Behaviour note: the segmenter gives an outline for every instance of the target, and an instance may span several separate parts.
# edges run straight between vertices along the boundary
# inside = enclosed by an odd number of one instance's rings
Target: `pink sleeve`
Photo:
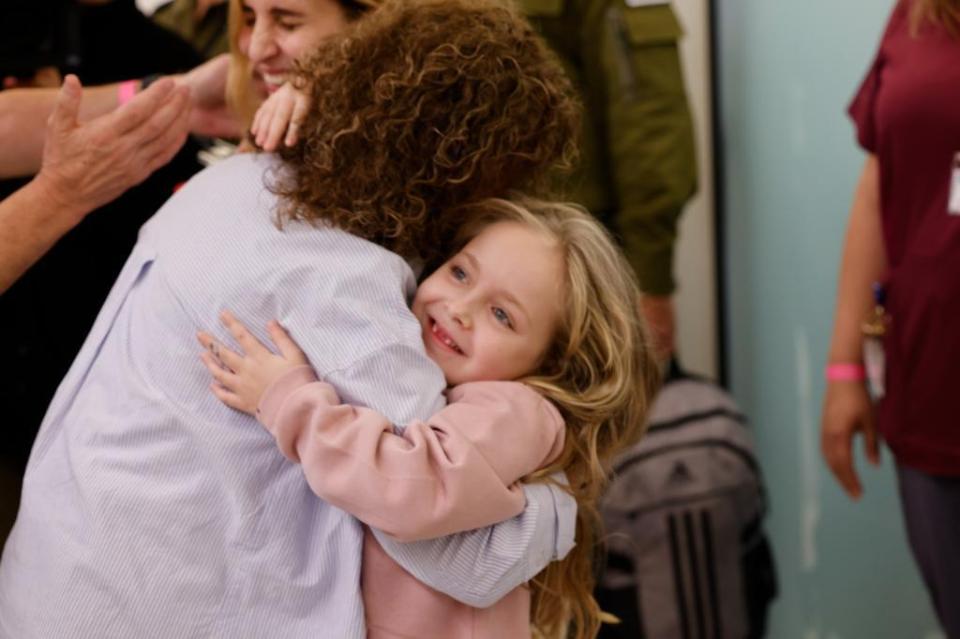
[[[258,415],[287,457],[302,464],[308,484],[318,496],[401,541],[430,538],[490,525],[521,513],[526,503],[518,481],[558,456],[563,446],[563,422],[556,408],[528,386],[513,382],[479,382],[461,385],[450,392],[450,404],[427,421],[408,424],[402,436],[394,433],[393,425],[383,416],[369,409],[340,404],[334,388],[297,368],[273,384],[263,396]]]

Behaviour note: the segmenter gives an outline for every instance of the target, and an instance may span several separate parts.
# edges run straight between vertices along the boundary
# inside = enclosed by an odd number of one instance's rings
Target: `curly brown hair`
[[[391,0],[358,20],[343,33],[328,39],[298,70],[297,82],[309,88],[312,106],[301,127],[301,142],[280,152],[287,168],[272,187],[282,199],[280,218],[327,223],[374,242],[405,257],[430,260],[438,256],[458,224],[457,206],[521,187],[529,192],[546,192],[551,172],[571,165],[576,152],[581,110],[574,90],[556,58],[515,9],[494,0]]]

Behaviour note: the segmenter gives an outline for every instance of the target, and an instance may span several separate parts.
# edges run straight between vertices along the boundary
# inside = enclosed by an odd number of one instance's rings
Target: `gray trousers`
[[[897,472],[900,496],[910,545],[940,621],[949,639],[960,639],[960,477],[935,476],[897,464]]]

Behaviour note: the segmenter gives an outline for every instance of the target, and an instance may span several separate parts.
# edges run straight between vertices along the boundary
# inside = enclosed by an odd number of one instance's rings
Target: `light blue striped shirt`
[[[346,402],[371,406],[398,423],[429,416],[443,404],[444,377],[423,351],[419,326],[407,308],[415,287],[413,272],[401,258],[373,244],[336,230],[288,222],[281,231],[273,224],[277,199],[263,184],[279,163],[269,156],[242,155],[205,170],[176,194],[147,225],[45,417],[25,475],[21,509],[0,563],[0,635],[17,639],[319,637],[346,639],[365,636],[359,581],[362,535],[358,521],[312,494],[299,468],[281,456],[269,434],[251,418],[226,408],[212,396],[193,333],[201,327],[230,342],[215,320],[220,309],[230,308],[265,340],[264,323],[278,317],[304,349],[318,373],[333,384]],[[414,544],[399,544],[379,535],[389,553],[424,582],[470,604],[485,605],[528,578],[572,545],[574,509],[568,496],[542,485],[527,488],[528,505],[524,515],[490,528]]]

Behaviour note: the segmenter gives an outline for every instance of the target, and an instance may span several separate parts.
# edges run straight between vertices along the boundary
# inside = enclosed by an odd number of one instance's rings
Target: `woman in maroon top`
[[[960,51],[960,0],[900,0],[894,9],[876,57],[850,108],[860,145],[869,153],[856,190],[845,239],[822,422],[822,447],[825,458],[840,484],[855,499],[862,491],[852,460],[852,439],[859,431],[864,437],[868,459],[879,463],[878,430],[894,455],[910,543],[941,620],[950,637],[960,637],[960,521],[960,167]],[[863,336],[860,328],[873,311],[872,283],[883,283],[888,321],[883,341],[886,356],[885,395],[873,409],[863,382]]]

